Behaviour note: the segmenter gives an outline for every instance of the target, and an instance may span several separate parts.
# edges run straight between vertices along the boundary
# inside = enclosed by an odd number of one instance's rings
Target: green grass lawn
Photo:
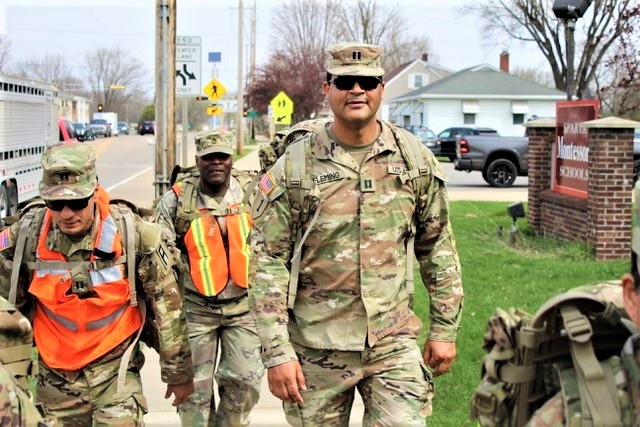
[[[519,307],[532,313],[547,299],[557,293],[572,287],[603,280],[619,279],[629,268],[629,260],[597,262],[588,246],[578,243],[568,243],[557,239],[532,236],[526,224],[526,217],[518,220],[518,232],[515,245],[510,244],[508,235],[513,223],[506,210],[507,202],[476,202],[456,201],[451,203],[451,218],[461,262],[463,284],[465,293],[464,308],[457,344],[458,355],[452,371],[435,379],[436,391],[434,402],[434,414],[426,422],[431,426],[461,426],[473,424],[468,418],[468,410],[471,394],[479,382],[482,356],[482,339],[488,319],[496,307]],[[414,307],[422,319],[427,318],[428,300],[424,287],[417,285]],[[501,237],[497,231],[500,225],[504,229]],[[416,280],[420,274],[416,268]]]

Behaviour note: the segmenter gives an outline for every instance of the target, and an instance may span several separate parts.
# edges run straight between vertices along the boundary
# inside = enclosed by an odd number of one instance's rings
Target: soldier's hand
[[[298,361],[290,361],[274,367],[268,368],[268,380],[269,388],[272,394],[285,402],[292,403],[304,403],[303,399],[299,391],[306,390],[305,382],[301,367]]]
[[[190,395],[194,392],[194,386],[193,379],[185,382],[177,384],[171,384],[167,385],[167,389],[165,395],[165,399],[169,399],[173,393],[174,399],[171,406],[177,406],[185,402]]]
[[[457,354],[455,342],[427,341],[424,346],[423,355],[423,359],[426,364],[433,369],[433,375],[438,376],[447,372],[450,368]]]

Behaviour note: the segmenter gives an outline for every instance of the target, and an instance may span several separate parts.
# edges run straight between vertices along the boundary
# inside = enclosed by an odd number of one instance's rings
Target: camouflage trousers
[[[182,425],[186,427],[197,426],[216,426],[220,427],[249,425],[250,421],[249,415],[259,398],[261,381],[264,374],[264,369],[261,359],[261,347],[252,318],[248,310],[248,301],[246,296],[225,306],[206,305],[204,300],[200,303],[195,303],[189,299],[185,300],[184,307],[186,315],[195,374],[195,391],[186,402],[178,407]],[[214,378],[220,400],[216,406],[214,392]]]
[[[434,388],[431,375],[423,361],[421,352],[414,336],[396,335],[383,338],[372,347],[362,352],[315,349],[303,347],[294,344],[303,372],[307,390],[301,392],[305,404],[298,405],[287,403],[283,404],[287,420],[291,426],[315,427],[320,426],[348,426],[356,388],[362,398],[365,409],[361,426],[404,426],[424,426],[426,417],[431,414],[431,403],[434,393]]]
[[[147,404],[142,392],[141,377],[136,367],[126,372],[125,386],[121,392],[117,393],[117,372],[120,358],[104,363],[93,363],[80,370],[74,371],[54,370],[40,362],[36,392],[37,402],[43,405],[46,419],[56,419],[56,426],[72,427],[89,426],[143,426],[143,415],[147,412]]]

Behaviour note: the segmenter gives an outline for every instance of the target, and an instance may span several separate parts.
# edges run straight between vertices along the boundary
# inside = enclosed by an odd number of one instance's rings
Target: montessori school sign
[[[587,121],[594,120],[598,117],[598,100],[580,100],[578,101],[564,101],[556,103],[556,129],[555,144],[553,144],[552,161],[552,185],[553,191],[585,199],[588,197],[589,164],[589,154],[588,131],[582,124]]]

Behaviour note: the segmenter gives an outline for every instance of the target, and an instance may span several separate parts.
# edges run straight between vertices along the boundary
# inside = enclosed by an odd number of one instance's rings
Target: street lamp
[[[590,5],[593,0],[555,0],[552,9],[556,17],[564,21],[565,29],[565,35],[567,58],[567,74],[566,78],[567,94],[567,100],[572,100],[573,95],[574,77],[574,35],[575,25],[578,18],[582,17]]]

